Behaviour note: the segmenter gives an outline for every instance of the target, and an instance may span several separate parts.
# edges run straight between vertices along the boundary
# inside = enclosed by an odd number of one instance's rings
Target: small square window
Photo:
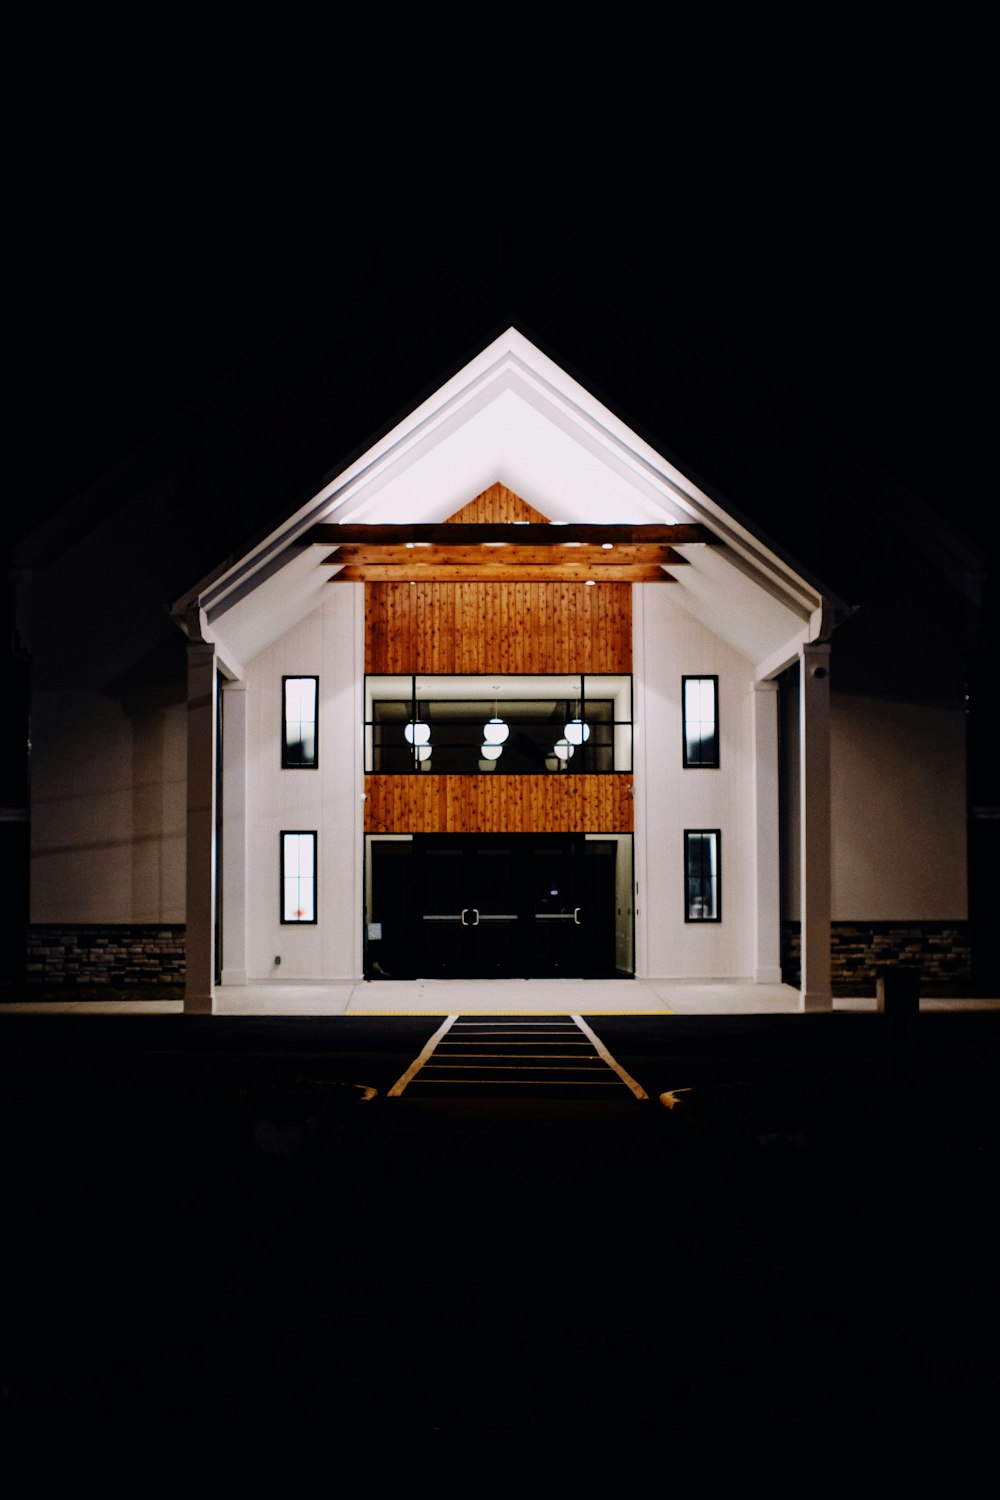
[[[313,831],[283,831],[280,836],[281,848],[281,924],[315,924],[317,920],[317,833]]]
[[[688,768],[716,768],[720,766],[718,715],[718,676],[682,676],[683,718],[683,767]]]
[[[685,922],[719,922],[721,918],[721,833],[716,830],[686,830],[684,834]]]
[[[282,678],[282,757],[281,764],[283,768],[318,768],[318,676],[297,677],[287,676]]]

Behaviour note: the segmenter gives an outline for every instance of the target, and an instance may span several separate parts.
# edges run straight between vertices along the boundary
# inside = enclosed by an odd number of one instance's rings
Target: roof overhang
[[[272,531],[177,601],[172,614],[192,637],[212,640],[233,674],[320,604],[330,583],[379,578],[380,561],[395,570],[407,566],[400,550],[415,540],[438,551],[433,562],[447,568],[457,560],[480,577],[499,577],[495,543],[507,546],[512,566],[539,569],[548,577],[565,568],[570,543],[611,552],[606,543],[673,550],[629,556],[630,563],[653,571],[631,574],[635,581],[671,583],[670,598],[749,660],[759,675],[773,675],[796,656],[801,643],[825,636],[848,610],[834,595],[768,546],[517,331],[510,328]],[[496,537],[445,534],[434,529],[495,482],[505,485],[550,519],[551,526],[498,528]],[[414,546],[413,567],[426,569],[431,561]]]

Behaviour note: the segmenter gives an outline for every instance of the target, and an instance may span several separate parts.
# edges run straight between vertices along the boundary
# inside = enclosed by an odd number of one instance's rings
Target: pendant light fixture
[[[483,726],[483,738],[486,745],[502,746],[508,738],[510,728],[498,714],[497,700],[494,700],[494,716]],[[497,757],[486,757],[494,759]]]
[[[408,722],[404,728],[404,735],[408,743],[414,746],[426,746],[430,740],[430,726],[425,722],[416,719]]]
[[[579,716],[579,712],[564,725],[566,738],[570,745],[578,746],[583,744],[590,736],[590,726]]]

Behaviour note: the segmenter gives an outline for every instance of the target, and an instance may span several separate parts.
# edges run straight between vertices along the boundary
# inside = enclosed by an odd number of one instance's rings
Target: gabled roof
[[[172,613],[189,635],[214,640],[227,668],[239,676],[245,663],[317,607],[335,574],[329,529],[318,540],[317,525],[428,525],[445,521],[491,484],[501,483],[556,524],[578,523],[608,527],[696,524],[706,527],[716,545],[684,545],[684,565],[670,570],[671,599],[747,658],[761,675],[774,673],[795,657],[800,642],[824,636],[851,611],[834,593],[782,555],[634,431],[515,328],[509,328],[272,530],[175,601]]]

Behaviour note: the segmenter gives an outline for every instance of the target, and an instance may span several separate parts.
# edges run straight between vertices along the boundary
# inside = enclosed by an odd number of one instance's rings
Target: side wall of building
[[[248,665],[247,700],[247,971],[250,981],[270,978],[347,979],[359,976],[361,947],[361,800],[363,791],[361,633],[360,589],[330,589],[321,605]],[[281,769],[282,675],[316,675],[320,679],[318,762],[317,769]],[[287,925],[280,922],[280,836],[283,831],[314,831],[318,834],[317,923]]]
[[[968,912],[965,751],[965,717],[962,708],[833,692],[831,703],[832,861],[832,981],[835,994],[874,995],[879,968],[903,962],[918,967],[925,992],[962,993],[972,969]],[[798,749],[797,688],[794,671],[782,678],[783,800],[783,971],[787,982],[798,981],[797,787],[794,773]]]
[[[32,855],[30,916],[32,924],[179,924],[185,916],[186,712],[185,704],[148,705],[126,712],[121,702],[91,690],[62,689],[35,694],[32,712]]]
[[[832,889],[833,918],[838,921],[956,921],[968,916],[964,712],[959,708],[883,700],[845,694],[833,694],[831,736],[833,878]]]
[[[645,976],[676,978],[749,977],[754,971],[754,836],[751,690],[755,676],[749,662],[673,603],[668,589],[638,586],[635,591],[637,826],[640,932],[638,960]],[[718,675],[719,684],[720,765],[714,769],[685,769],[682,764],[682,717],[681,680],[683,675]],[[718,924],[684,922],[684,830],[719,829],[721,837],[721,920]]]

